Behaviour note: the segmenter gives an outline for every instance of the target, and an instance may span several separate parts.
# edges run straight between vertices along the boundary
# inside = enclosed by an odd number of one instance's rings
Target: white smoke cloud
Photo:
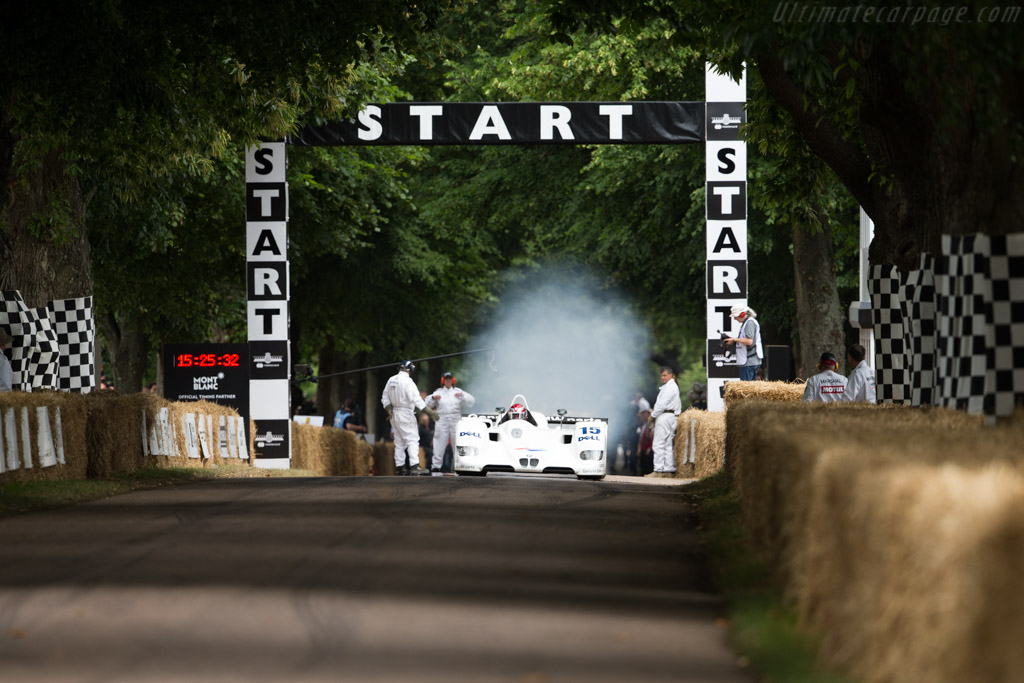
[[[471,348],[493,347],[493,362],[488,354],[474,356],[466,369],[467,388],[477,400],[473,412],[493,412],[496,406],[508,406],[515,394],[524,394],[530,409],[552,416],[561,407],[574,416],[603,417],[613,421],[612,431],[635,422],[636,412],[630,406],[635,386],[643,385],[649,365],[649,333],[645,325],[618,294],[602,288],[596,278],[588,274],[569,273],[553,263],[504,292],[488,329],[473,340]]]

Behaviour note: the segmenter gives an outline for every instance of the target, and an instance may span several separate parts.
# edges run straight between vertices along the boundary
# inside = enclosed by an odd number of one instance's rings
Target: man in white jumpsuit
[[[843,396],[844,401],[865,401],[872,404],[876,403],[875,375],[873,370],[865,361],[866,350],[859,344],[854,344],[848,348],[848,360],[853,369],[850,374]]]
[[[472,407],[476,401],[472,395],[460,388],[456,389],[454,375],[450,372],[445,372],[442,377],[442,385],[426,400],[426,405],[436,410],[439,415],[435,426],[431,472],[441,472],[444,454],[449,441],[454,445],[457,424],[462,415],[462,409]]]
[[[821,356],[817,366],[821,372],[809,378],[806,383],[802,401],[828,403],[842,401],[847,382],[847,378],[835,371],[838,367],[838,363],[834,355],[829,352],[824,352]]]
[[[436,419],[437,413],[427,407],[410,375],[415,366],[411,361],[407,360],[400,365],[399,371],[388,380],[383,391],[381,402],[392,424],[395,446],[394,456],[396,475],[430,475],[429,471],[419,465],[419,429],[415,410],[426,412]],[[405,465],[407,456],[409,465]]]
[[[674,371],[665,365],[661,370],[660,378],[662,383],[655,403],[651,413],[651,419],[655,422],[653,438],[653,472],[645,476],[673,478],[677,470],[674,455],[674,438],[677,425],[677,418],[682,408],[679,390]]]

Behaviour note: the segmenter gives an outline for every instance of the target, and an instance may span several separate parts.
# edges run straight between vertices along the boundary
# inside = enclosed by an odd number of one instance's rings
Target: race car
[[[603,419],[567,416],[565,410],[558,410],[556,416],[551,417],[530,410],[524,396],[520,394],[515,396],[507,409],[498,408],[496,414],[471,414],[459,419],[454,446],[454,471],[463,476],[480,476],[492,472],[571,474],[581,479],[604,479],[606,466],[607,421]]]

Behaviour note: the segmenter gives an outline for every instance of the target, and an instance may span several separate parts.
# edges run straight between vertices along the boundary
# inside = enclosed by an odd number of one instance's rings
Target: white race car
[[[531,412],[523,395],[515,395],[508,410],[498,409],[497,414],[472,414],[461,418],[457,426],[454,450],[454,470],[460,475],[484,475],[488,472],[542,473],[573,474],[582,479],[603,479],[606,471],[607,420],[566,416],[566,410],[558,410],[557,415],[550,418],[538,412]]]

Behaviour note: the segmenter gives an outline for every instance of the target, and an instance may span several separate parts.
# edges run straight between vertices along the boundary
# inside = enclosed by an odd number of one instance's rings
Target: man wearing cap
[[[8,392],[12,390],[13,386],[13,371],[10,363],[6,356],[3,352],[13,339],[6,330],[0,328],[0,392]]]
[[[756,312],[748,306],[736,305],[731,308],[731,317],[739,322],[741,326],[735,337],[727,337],[722,341],[734,347],[739,371],[739,379],[747,381],[755,380],[764,355],[762,347],[759,323],[756,319]]]
[[[825,403],[838,402],[843,400],[843,396],[847,383],[847,378],[836,372],[838,364],[834,355],[829,352],[823,352],[816,367],[821,371],[807,380],[802,400],[809,402],[817,401]]]
[[[450,441],[454,447],[457,424],[462,415],[462,409],[472,407],[476,401],[472,395],[460,388],[455,388],[455,378],[452,372],[445,372],[442,376],[442,385],[429,396],[426,401],[427,406],[436,410],[439,416],[436,421],[433,440],[433,451],[431,467],[431,472],[441,472],[444,459],[445,449]]]
[[[415,366],[411,361],[407,360],[400,364],[399,371],[388,380],[383,391],[381,402],[392,424],[395,446],[394,456],[397,475],[430,475],[429,471],[419,465],[419,429],[415,411],[419,410],[436,419],[438,413],[427,407],[410,375]]]

